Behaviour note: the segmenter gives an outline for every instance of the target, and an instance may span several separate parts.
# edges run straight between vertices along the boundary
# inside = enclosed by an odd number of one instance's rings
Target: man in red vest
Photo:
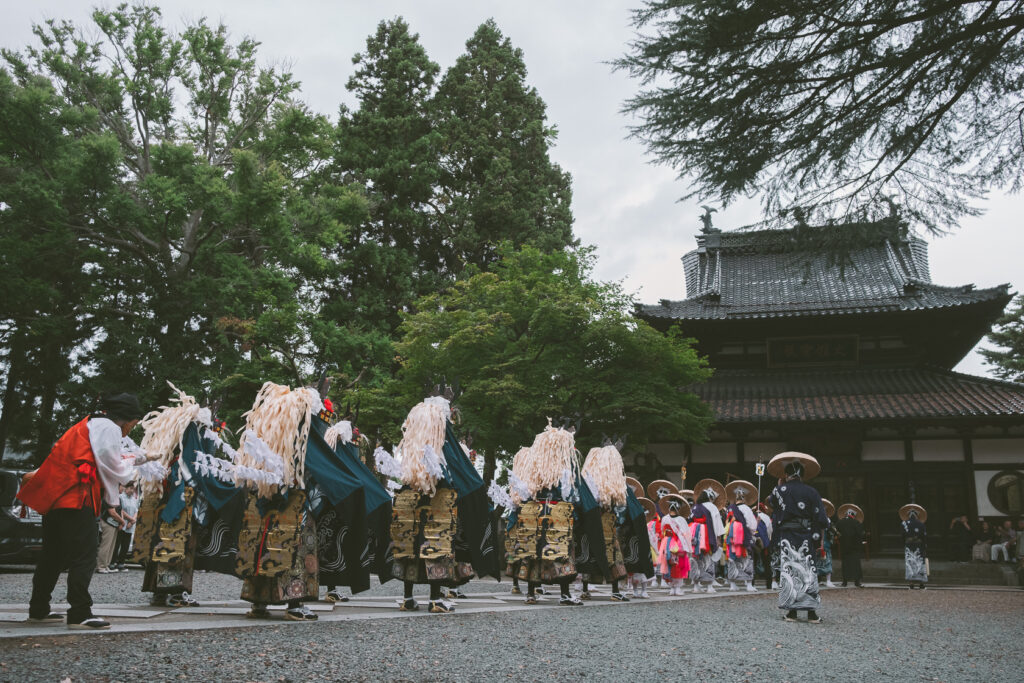
[[[98,547],[96,520],[105,504],[118,504],[118,485],[129,481],[134,475],[134,460],[122,458],[121,441],[134,427],[143,415],[138,400],[134,394],[119,394],[101,400],[98,411],[69,429],[57,442],[39,469],[27,475],[18,494],[20,500],[43,515],[42,529],[43,541],[34,576],[28,618],[35,621],[54,621],[62,619],[62,615],[50,611],[50,597],[60,574],[65,568],[68,572],[68,628],[107,629],[111,624],[92,614],[89,587],[96,566]]]

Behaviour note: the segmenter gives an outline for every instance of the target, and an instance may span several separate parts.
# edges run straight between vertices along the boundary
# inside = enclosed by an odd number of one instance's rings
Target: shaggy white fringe
[[[252,430],[245,430],[242,438],[245,445],[245,458],[246,464],[242,464],[240,456],[234,467],[237,483],[241,486],[255,487],[265,492],[267,486],[282,486],[286,484],[286,472],[284,459],[278,454],[273,452]]]
[[[382,447],[378,446],[374,452],[375,465],[377,472],[392,479],[401,480],[402,468],[400,463],[389,453]]]
[[[496,481],[492,480],[488,488],[488,496],[495,505],[508,509],[514,508],[514,504],[512,498],[505,489],[498,485]]]
[[[344,444],[352,442],[353,431],[352,426],[350,421],[340,421],[327,429],[324,435],[324,439],[329,447],[335,449],[339,440]]]

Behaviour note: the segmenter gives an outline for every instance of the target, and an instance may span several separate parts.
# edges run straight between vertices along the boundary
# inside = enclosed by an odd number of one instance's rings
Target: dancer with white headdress
[[[820,601],[814,556],[821,546],[823,533],[829,524],[820,494],[805,482],[820,473],[820,466],[813,456],[796,452],[786,452],[774,456],[766,468],[770,474],[785,480],[772,491],[773,527],[779,553],[780,573],[780,590],[777,607],[786,611],[785,621],[796,621],[799,611],[807,611],[808,623],[822,623],[818,612]]]
[[[513,538],[511,560],[520,562],[519,579],[527,582],[526,604],[538,604],[537,589],[542,583],[556,583],[560,589],[560,606],[578,606],[584,603],[570,593],[570,584],[577,574],[574,529],[576,521],[575,503],[580,501],[579,469],[572,431],[552,426],[549,419],[548,427],[536,437],[521,463],[522,469],[523,500],[510,533]]]
[[[628,575],[619,536],[618,529],[627,523],[627,487],[621,456],[615,445],[607,443],[603,446],[590,449],[582,469],[583,480],[600,506],[602,544],[605,551],[605,562],[599,566],[606,571],[599,573],[587,573],[583,580],[583,599],[589,598],[588,584],[610,581],[612,589],[611,600],[621,602],[629,601],[619,590],[619,582]]]
[[[149,413],[139,422],[144,431],[140,448],[151,461],[139,468],[143,496],[134,541],[133,559],[145,568],[142,591],[152,593],[151,604],[157,606],[190,607],[199,605],[191,596],[195,569],[205,569],[233,575],[238,536],[244,503],[244,492],[235,486],[233,464],[228,458],[235,451],[221,439],[222,422],[214,423],[211,411],[202,407],[190,396],[168,383],[175,394],[171,405]]]
[[[928,580],[927,544],[927,530],[925,524],[927,517],[927,512],[922,506],[911,503],[900,508],[901,529],[905,548],[905,578],[911,589],[915,588],[915,583],[919,589],[925,589],[925,584]]]
[[[426,583],[430,586],[429,610],[432,614],[454,612],[455,604],[441,597],[442,588],[453,588],[466,582],[474,575],[498,577],[499,568],[491,506],[485,485],[456,438],[450,422],[451,408],[448,400],[441,396],[431,396],[412,408],[403,424],[403,437],[397,448],[398,461],[378,447],[375,454],[378,471],[400,479],[402,486],[394,498],[391,530],[394,558],[394,576],[404,581],[404,596],[399,609],[406,611],[419,609],[413,595],[414,585]]]
[[[320,494],[318,486],[307,491],[307,453],[314,418],[324,406],[316,389],[306,387],[294,389],[266,381],[248,412],[245,430],[241,439],[235,472],[236,484],[249,490],[236,563],[236,574],[243,579],[241,598],[253,603],[247,617],[258,619],[269,618],[268,605],[286,603],[285,619],[292,621],[315,621],[318,617],[302,602],[319,599],[319,566],[315,512]],[[340,495],[351,490],[351,481],[339,485]]]
[[[693,593],[701,592],[701,585],[706,584],[705,592],[712,593],[716,592],[714,587],[716,563],[723,555],[722,543],[725,531],[720,512],[726,502],[726,490],[720,483],[712,479],[705,479],[698,482],[693,490],[697,500],[691,511],[692,520],[690,526],[693,551],[690,576],[694,584]]]

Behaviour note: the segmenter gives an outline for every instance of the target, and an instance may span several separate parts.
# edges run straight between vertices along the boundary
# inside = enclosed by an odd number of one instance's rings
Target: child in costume
[[[234,454],[233,449],[221,440],[222,423],[214,424],[210,410],[199,406],[195,399],[168,383],[177,395],[171,405],[149,413],[139,422],[145,433],[140,448],[152,461],[140,467],[143,495],[134,542],[133,559],[145,567],[142,591],[152,593],[151,604],[155,606],[191,607],[199,605],[192,597],[194,570],[198,568],[233,574],[244,495],[234,484],[234,463],[219,456]]]
[[[736,480],[726,485],[726,492],[730,503],[727,509],[725,528],[725,548],[727,560],[727,575],[730,591],[737,591],[737,584],[742,581],[748,592],[757,592],[753,585],[755,542],[757,531],[757,520],[748,502],[756,502],[756,489],[752,483],[742,480]]]
[[[690,506],[679,494],[669,494],[661,498],[659,506],[664,514],[661,520],[662,535],[659,546],[658,561],[661,575],[670,583],[669,596],[683,595],[683,583],[690,572],[690,556],[693,550],[691,538],[691,530],[686,520],[690,512]]]
[[[724,530],[719,503],[724,506],[726,495],[724,487],[716,480],[706,479],[700,481],[694,488],[696,502],[691,511],[692,520],[690,526],[693,551],[692,559],[694,568],[690,574],[694,584],[693,592],[701,592],[701,584],[706,584],[706,592],[712,593],[716,592],[714,587],[716,563],[722,554],[721,544]]]
[[[833,569],[832,547],[836,536],[835,527],[832,521],[835,511],[834,503],[823,497],[822,501],[829,524],[823,533],[822,547],[815,560],[816,569],[819,583],[823,580],[826,587],[834,589],[835,585],[831,580]]]

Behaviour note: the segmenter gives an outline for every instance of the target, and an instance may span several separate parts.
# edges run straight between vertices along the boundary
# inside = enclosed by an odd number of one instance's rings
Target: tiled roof
[[[1024,420],[1024,385],[1005,382],[933,368],[813,370],[719,370],[707,383],[690,388],[713,408],[717,422],[777,422],[841,420],[875,420],[921,418],[1017,417]]]
[[[781,244],[788,231],[777,231],[781,234],[767,241],[758,234],[725,233],[698,236],[699,248],[683,256],[688,297],[680,301],[662,300],[659,304],[637,306],[637,314],[644,318],[695,319],[774,318],[779,317],[837,315],[944,308],[1000,300],[1009,301],[1008,285],[976,290],[973,285],[945,287],[931,283],[927,260],[927,245],[917,237],[887,239],[876,244],[851,251],[841,270],[826,253],[786,250]]]

